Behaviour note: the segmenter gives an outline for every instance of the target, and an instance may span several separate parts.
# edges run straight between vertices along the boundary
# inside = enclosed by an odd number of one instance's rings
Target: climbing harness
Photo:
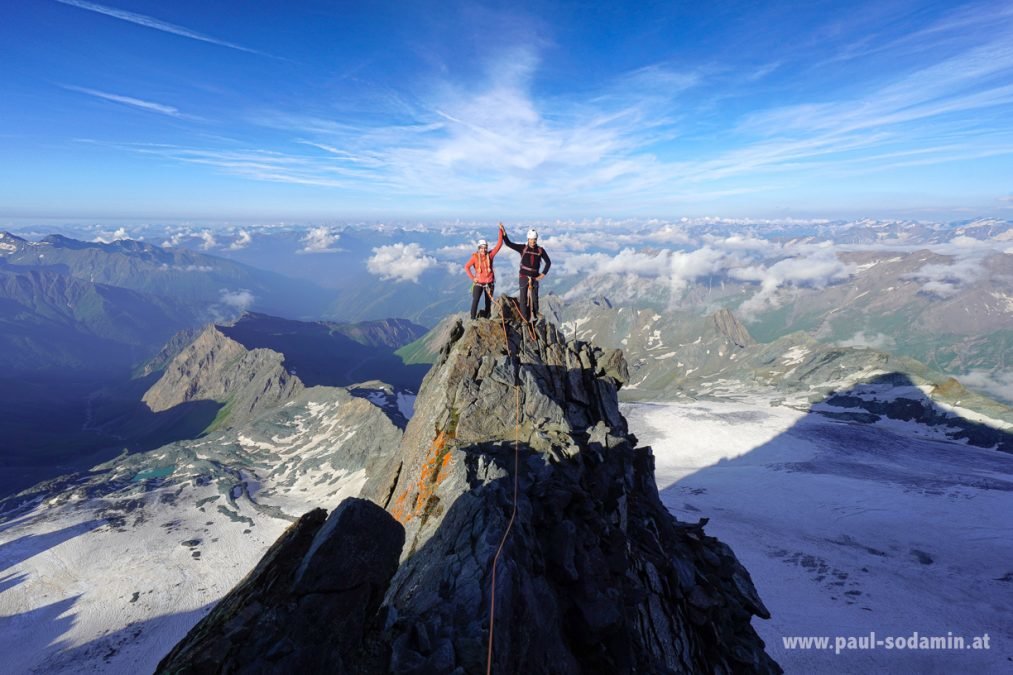
[[[479,278],[490,275],[492,272],[492,258],[488,253],[482,254],[477,252],[474,257],[475,261],[476,277]]]
[[[532,247],[525,245],[522,253],[520,270],[538,275],[540,272],[542,248],[538,246]],[[527,260],[530,256],[530,262]]]

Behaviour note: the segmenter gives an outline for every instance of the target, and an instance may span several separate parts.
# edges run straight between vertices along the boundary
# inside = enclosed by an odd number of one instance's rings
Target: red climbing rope
[[[514,477],[512,509],[509,521],[494,557],[491,572],[491,591],[487,667],[487,675],[491,675],[493,650],[495,611],[496,577],[497,563],[515,519],[517,508],[519,456],[519,443],[521,414],[520,399],[520,384],[515,380],[515,401],[516,405],[515,420],[514,464]],[[501,320],[508,356],[512,356],[505,320],[505,306],[501,305]]]

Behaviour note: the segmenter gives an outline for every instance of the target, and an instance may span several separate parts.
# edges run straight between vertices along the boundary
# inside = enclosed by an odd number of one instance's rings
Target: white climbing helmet
[[[488,248],[488,242],[484,239],[480,239],[478,242],[478,248],[480,248],[484,247]]]
[[[538,235],[537,231],[533,229],[529,229],[527,233],[527,239],[537,239]]]

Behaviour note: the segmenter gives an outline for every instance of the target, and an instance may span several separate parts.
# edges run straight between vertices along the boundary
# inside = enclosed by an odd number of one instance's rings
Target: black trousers
[[[482,315],[487,318],[491,315],[491,298],[494,292],[494,282],[485,285],[474,283],[472,288],[471,319],[476,319],[478,306],[480,297],[485,296],[485,307]]]
[[[529,320],[532,318],[538,318],[539,314],[539,299],[538,295],[539,281],[533,277],[528,277],[521,275],[519,278],[519,296],[521,313],[525,320]],[[530,289],[530,309],[528,301],[529,287]]]

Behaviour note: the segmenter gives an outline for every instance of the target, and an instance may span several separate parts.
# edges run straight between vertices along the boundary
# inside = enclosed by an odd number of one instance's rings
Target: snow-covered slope
[[[948,440],[919,424],[885,419],[873,424],[842,420],[772,404],[777,393],[758,391],[735,400],[623,405],[631,429],[656,452],[659,489],[668,508],[680,519],[709,518],[708,530],[729,544],[750,571],[773,616],[770,622],[754,622],[772,656],[790,673],[838,672],[1008,672],[1013,658],[1013,520],[1013,456]],[[873,631],[878,641],[890,637],[931,636],[990,636],[991,650],[888,650],[884,645],[873,649],[836,652],[786,648],[782,638],[804,636],[849,637],[867,637]]]
[[[401,431],[372,402],[339,389],[318,387],[305,390],[286,405],[241,428],[115,460],[86,473],[43,484],[0,503],[0,650],[4,655],[3,672],[151,672],[158,661],[214,603],[246,574],[286,527],[301,514],[320,505],[331,509],[347,496],[356,495],[400,441]]]

